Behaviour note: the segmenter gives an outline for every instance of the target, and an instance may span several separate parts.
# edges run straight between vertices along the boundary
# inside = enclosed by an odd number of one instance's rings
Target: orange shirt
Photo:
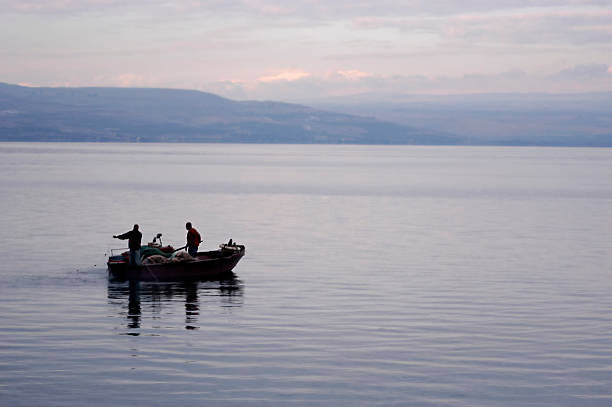
[[[187,246],[190,247],[198,247],[201,241],[201,237],[197,230],[193,227],[187,231]]]

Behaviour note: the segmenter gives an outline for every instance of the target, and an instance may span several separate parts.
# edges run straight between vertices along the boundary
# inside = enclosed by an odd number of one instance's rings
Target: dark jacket
[[[139,250],[141,247],[141,243],[142,235],[140,231],[136,231],[132,230],[130,231],[125,233],[117,236],[117,238],[122,240],[129,239],[129,245],[128,245],[130,250]]]

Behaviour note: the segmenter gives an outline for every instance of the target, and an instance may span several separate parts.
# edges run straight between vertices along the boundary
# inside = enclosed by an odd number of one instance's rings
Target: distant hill
[[[381,120],[418,127],[427,128],[434,132],[454,134],[468,145],[498,145],[581,146],[612,147],[612,92],[607,92],[593,93],[555,94],[476,94],[454,95],[409,95],[367,94],[343,98],[324,98],[304,101],[313,107],[357,115],[367,115]]]
[[[34,88],[0,83],[0,141],[163,142],[290,143],[413,144],[462,144],[463,139],[441,131],[420,130],[408,125],[382,121],[378,119],[313,109],[302,105],[274,102],[234,101],[204,92],[185,90],[128,88]]]

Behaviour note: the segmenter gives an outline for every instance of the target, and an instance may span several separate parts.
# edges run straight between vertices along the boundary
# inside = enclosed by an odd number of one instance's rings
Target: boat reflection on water
[[[176,318],[176,308],[179,303],[184,303],[184,323],[185,329],[199,329],[198,320],[202,308],[211,306],[229,308],[242,306],[243,288],[241,281],[231,272],[226,279],[214,281],[156,282],[128,281],[117,281],[109,280],[107,296],[110,304],[118,307],[119,314],[126,319],[127,335],[139,336],[144,328],[143,319],[149,318],[157,322],[152,325],[152,329],[165,319],[163,326],[171,326],[169,319]]]

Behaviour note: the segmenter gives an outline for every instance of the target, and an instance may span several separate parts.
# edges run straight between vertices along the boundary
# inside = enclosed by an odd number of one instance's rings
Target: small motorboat
[[[116,251],[126,249],[112,249],[107,264],[110,275],[114,278],[120,280],[165,281],[208,280],[218,278],[230,273],[245,254],[245,246],[236,244],[230,239],[228,243],[219,245],[219,250],[198,252],[194,258],[182,252],[185,256],[176,256],[181,258],[173,258],[168,261],[157,263],[143,261],[141,265],[129,265],[129,257],[126,252],[116,255]],[[154,243],[148,247],[160,247]]]

